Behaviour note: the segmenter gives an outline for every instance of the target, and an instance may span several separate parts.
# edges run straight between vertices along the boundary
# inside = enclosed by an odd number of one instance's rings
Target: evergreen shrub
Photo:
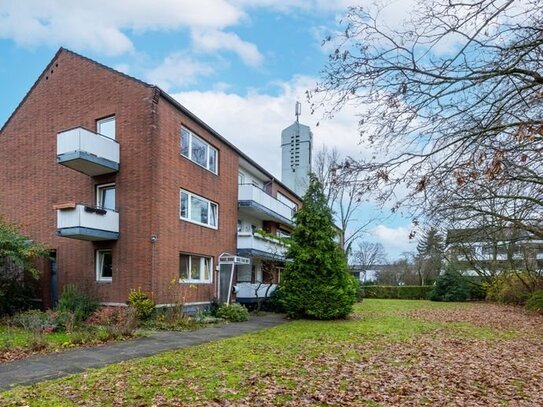
[[[217,317],[233,322],[242,322],[247,321],[249,317],[249,313],[246,307],[242,305],[237,303],[231,304],[224,304],[219,307],[216,313]]]
[[[433,301],[444,301],[448,302],[457,301],[465,301],[469,299],[470,292],[468,280],[458,272],[449,268],[443,274],[438,277],[428,298]]]
[[[351,312],[356,299],[358,284],[354,278],[349,272],[345,255],[336,241],[338,233],[333,223],[331,210],[327,205],[320,182],[312,174],[310,181],[301,209],[295,214],[295,227],[290,239],[291,243],[287,253],[287,258],[293,260],[288,262],[282,276],[282,280],[278,289],[281,303],[289,316],[295,318],[336,319],[345,317]]]
[[[429,295],[433,288],[433,286],[379,286],[376,285],[372,286],[363,286],[363,294],[365,298],[394,299],[406,299],[415,300],[428,299]]]

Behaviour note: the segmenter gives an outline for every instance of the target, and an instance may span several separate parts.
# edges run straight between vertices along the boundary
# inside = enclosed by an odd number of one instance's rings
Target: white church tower
[[[301,113],[301,104],[296,101],[295,111],[296,121],[291,125],[283,130],[281,136],[282,158],[282,182],[300,196],[304,195],[307,189],[309,182],[309,175],[311,171],[312,139],[313,135],[309,127],[299,123],[299,117]]]

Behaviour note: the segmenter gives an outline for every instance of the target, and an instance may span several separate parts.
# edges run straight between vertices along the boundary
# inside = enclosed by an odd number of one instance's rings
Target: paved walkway
[[[70,350],[60,353],[33,356],[14,362],[0,364],[0,391],[4,391],[18,385],[27,385],[57,378],[80,372],[90,368],[98,368],[111,364],[135,358],[145,357],[172,350],[185,348],[212,341],[232,337],[278,325],[286,321],[282,315],[270,314],[264,316],[252,317],[248,322],[223,324],[194,331],[182,332],[172,332],[166,331],[158,332],[144,338],[91,348],[85,348]]]

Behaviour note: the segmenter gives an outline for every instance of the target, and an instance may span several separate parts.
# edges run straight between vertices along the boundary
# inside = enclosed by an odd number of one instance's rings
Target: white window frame
[[[181,252],[179,256],[179,283],[204,284],[211,284],[213,281],[213,256],[200,255]],[[188,263],[189,279],[181,279],[181,256],[188,256]],[[193,258],[199,258],[200,264],[200,279],[193,279],[191,274]],[[208,270],[209,279],[204,279],[205,273],[205,262],[206,258],[209,262],[209,272]]]
[[[219,223],[219,206],[217,203],[198,195],[182,189],[180,190],[179,205],[180,203],[179,211],[179,215],[181,220],[185,221],[209,228],[217,230]],[[214,205],[216,209],[215,212],[215,225],[210,224],[197,221],[192,219],[192,206],[191,201],[193,197],[201,200],[207,202],[208,214],[208,222],[211,218],[210,214],[212,205]],[[182,198],[183,194],[187,194],[188,198],[187,217],[182,217]]]
[[[219,160],[219,151],[205,140],[195,134],[191,131],[185,127],[182,127],[180,137],[180,154],[184,157],[190,160],[199,166],[207,170],[216,175],[218,174]],[[205,166],[199,163],[192,158],[192,145],[193,139],[197,139],[199,142],[203,143],[206,147],[206,164]],[[183,131],[187,131],[189,138],[188,155],[183,154],[183,144],[182,146]],[[215,168],[214,170],[210,168],[210,151],[215,151]]]
[[[100,249],[96,251],[95,256],[95,260],[96,282],[112,282],[112,277],[105,277],[102,275],[103,271],[104,254],[109,253],[111,257],[112,261],[112,276],[113,274],[113,264],[112,249]]]
[[[116,119],[115,115],[113,115],[102,119],[96,120],[96,130],[97,134],[99,134],[103,136],[111,139],[116,140]],[[108,123],[110,122],[113,121],[114,123],[114,132],[113,137],[110,135],[108,135],[101,133],[101,128],[102,124]]]
[[[114,183],[109,183],[107,184],[102,184],[96,185],[96,207],[103,209],[109,210],[116,211],[117,201],[117,197],[116,184]],[[102,190],[107,189],[111,189],[111,188],[115,189],[115,208],[105,208],[103,207],[102,196]]]

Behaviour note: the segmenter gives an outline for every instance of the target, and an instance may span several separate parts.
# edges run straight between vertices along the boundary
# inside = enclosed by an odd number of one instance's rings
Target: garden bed
[[[0,364],[21,359],[37,354],[42,354],[62,351],[79,347],[86,347],[97,346],[118,341],[128,340],[134,337],[142,335],[142,333],[134,333],[134,335],[128,336],[112,337],[108,335],[106,330],[101,328],[81,330],[69,333],[63,332],[58,332],[44,333],[38,336],[34,333],[24,329],[12,327],[4,325],[0,325]]]

